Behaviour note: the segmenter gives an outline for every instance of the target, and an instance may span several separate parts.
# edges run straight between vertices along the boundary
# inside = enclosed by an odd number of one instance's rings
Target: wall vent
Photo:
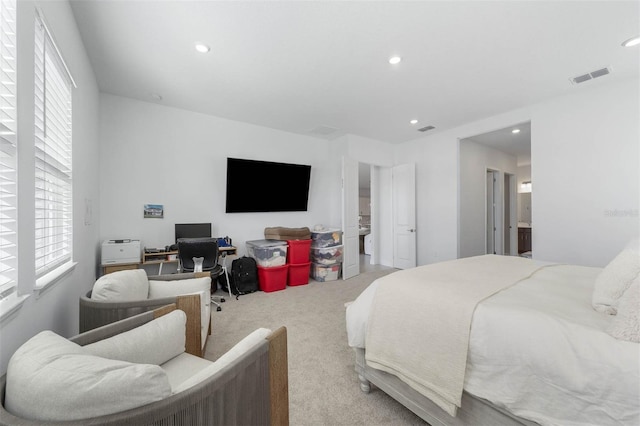
[[[418,131],[423,132],[425,132],[430,130],[435,129],[435,127],[430,125],[428,126],[423,127],[419,129],[418,130]]]
[[[589,73],[570,78],[571,84],[578,84],[603,76],[610,74],[612,70],[609,66],[601,69],[596,70]]]

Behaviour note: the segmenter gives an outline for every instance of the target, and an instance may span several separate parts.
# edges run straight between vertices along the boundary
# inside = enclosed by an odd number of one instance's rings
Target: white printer
[[[102,244],[101,257],[102,265],[136,263],[140,262],[141,251],[140,244],[140,240],[123,239],[121,240],[105,240]]]

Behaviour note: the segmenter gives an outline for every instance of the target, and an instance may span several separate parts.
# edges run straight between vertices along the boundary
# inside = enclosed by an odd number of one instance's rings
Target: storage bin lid
[[[281,247],[285,246],[286,247],[288,245],[286,241],[277,240],[271,239],[264,239],[260,240],[256,240],[246,241],[246,244],[255,247],[265,248],[272,247]]]
[[[337,233],[342,233],[342,230],[338,228],[326,228],[328,229],[318,230],[313,230],[311,231],[312,235],[314,234],[318,234]]]

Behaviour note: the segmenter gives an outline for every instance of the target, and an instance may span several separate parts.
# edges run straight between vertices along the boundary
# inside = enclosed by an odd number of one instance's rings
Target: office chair
[[[211,276],[212,291],[211,302],[217,306],[217,311],[221,311],[220,303],[226,302],[224,298],[219,296],[214,296],[213,294],[217,288],[217,278],[224,273],[223,267],[218,262],[219,253],[218,248],[217,239],[213,238],[180,238],[177,240],[178,252],[178,256],[180,272],[195,272],[197,259],[202,257],[202,272],[209,272]]]

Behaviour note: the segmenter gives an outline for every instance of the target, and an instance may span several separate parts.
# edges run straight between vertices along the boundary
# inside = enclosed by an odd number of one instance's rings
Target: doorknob
[[[415,232],[416,230],[412,228],[407,230],[410,232]]]

